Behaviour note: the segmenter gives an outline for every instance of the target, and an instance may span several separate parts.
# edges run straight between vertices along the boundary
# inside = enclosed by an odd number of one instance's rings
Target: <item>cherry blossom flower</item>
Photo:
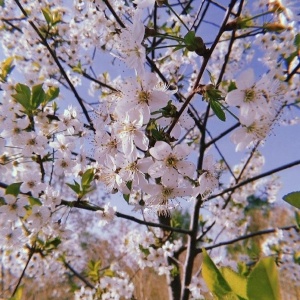
[[[178,144],[172,149],[170,145],[162,141],[158,141],[153,148],[149,150],[150,154],[155,158],[154,164],[149,168],[148,172],[152,178],[156,178],[161,177],[163,184],[168,185],[176,186],[178,182],[179,175],[184,176],[192,177],[195,171],[195,167],[193,163],[188,161],[183,160],[191,153],[191,149],[188,145],[184,144]]]
[[[99,210],[98,209],[97,213],[100,217],[99,225],[102,226],[104,226],[108,224],[113,220],[115,216],[116,208],[115,206],[111,206],[110,203],[108,203],[104,205],[104,209],[103,211]]]
[[[16,248],[14,247],[18,248],[22,246],[24,242],[24,238],[23,233],[21,228],[12,228],[10,225],[9,227],[1,228],[0,231],[0,241],[2,246],[9,249]]]
[[[119,116],[118,121],[113,124],[113,131],[117,136],[120,141],[122,148],[121,150],[127,155],[131,155],[133,151],[137,151],[136,148],[146,151],[148,149],[148,145],[149,141],[144,131],[144,124],[143,115],[140,110],[131,110],[123,115],[124,116]]]
[[[59,175],[68,174],[72,173],[72,169],[76,164],[76,162],[68,155],[64,153],[58,152],[57,154],[57,158],[54,163],[54,170],[55,174],[59,176]]]
[[[218,185],[219,182],[215,174],[215,166],[213,160],[213,155],[209,155],[205,157],[203,162],[202,173],[199,177],[198,182],[199,180],[199,187],[197,190],[204,198],[208,196]]]
[[[39,135],[34,132],[23,132],[22,136],[20,138],[24,147],[22,150],[22,154],[25,156],[30,156],[34,154],[42,155],[42,157],[45,153],[45,151],[47,143],[47,139],[45,136]]]
[[[30,225],[31,229],[36,231],[40,230],[41,227],[48,221],[50,216],[50,212],[49,208],[45,206],[34,205],[33,204],[31,213],[27,220]]]
[[[49,146],[61,152],[66,153],[66,155],[71,155],[71,150],[72,152],[75,148],[75,145],[73,141],[74,140],[69,137],[68,137],[63,134],[57,134],[56,137],[56,141],[52,142],[49,143]]]
[[[158,83],[158,79],[155,74],[151,73],[145,73],[136,78],[128,78],[122,86],[122,97],[118,103],[116,108],[116,112],[123,112],[131,109],[140,110],[143,115],[143,120],[145,124],[149,122],[151,116],[150,114],[166,106],[169,99],[168,93],[157,88]]]
[[[29,203],[28,202],[27,198],[21,196],[18,200],[15,196],[11,195],[5,195],[4,198],[6,205],[4,205],[0,206],[0,212],[5,214],[5,219],[10,221],[14,221],[21,217],[25,216],[26,212],[25,206]]]
[[[35,173],[23,173],[23,174],[22,178],[23,182],[20,187],[21,191],[24,193],[31,193],[33,197],[38,197],[41,192],[46,188],[46,184],[42,182],[41,181],[41,174],[37,172]]]
[[[104,165],[100,168],[98,173],[97,175],[99,182],[103,183],[106,187],[107,190],[113,193],[120,191],[124,194],[130,194],[130,191],[126,185],[127,180],[126,182],[118,173],[116,163],[112,156],[108,156],[104,163]]]
[[[122,154],[118,154],[116,157],[116,165],[121,168],[119,172],[119,174],[123,179],[124,180],[128,181],[132,181],[132,188],[139,188],[143,189],[144,186],[148,184],[147,180],[145,178],[145,173],[147,173],[149,168],[153,162],[152,158],[151,157],[141,158],[136,158],[136,157],[132,155],[130,156],[126,156]]]
[[[170,202],[173,199],[180,197],[188,197],[192,195],[193,189],[190,187],[176,187],[174,184],[170,185],[160,185],[156,184],[155,185],[150,184],[142,189],[150,196],[147,200],[146,206],[151,209],[155,209],[158,213],[163,215],[165,214],[169,214],[169,210],[174,209],[175,205]]]
[[[128,24],[126,28],[122,30],[118,37],[118,42],[115,46],[116,51],[117,49],[117,54],[113,53],[112,54],[123,60],[129,68],[134,68],[138,74],[144,74],[144,64],[146,61],[146,57],[145,48],[142,44],[144,38],[145,30],[144,24],[141,22],[140,18],[141,16],[139,11],[137,10],[133,18],[133,24]]]

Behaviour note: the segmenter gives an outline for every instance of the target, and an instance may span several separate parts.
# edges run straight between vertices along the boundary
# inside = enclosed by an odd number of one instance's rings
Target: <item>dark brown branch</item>
[[[94,289],[95,287],[84,277],[73,268],[69,263],[64,260],[63,261],[64,266],[68,269],[78,278],[88,286],[89,288]]]
[[[298,160],[293,162],[282,166],[271,170],[269,171],[253,177],[243,181],[229,188],[225,189],[221,192],[217,194],[212,195],[209,197],[208,197],[206,201],[208,201],[222,195],[235,190],[240,187],[257,180],[268,176],[273,174],[284,170],[295,166],[300,164],[300,160]]]
[[[238,176],[239,177],[234,177],[235,179],[235,184],[237,184],[240,180],[244,172],[251,161],[252,158],[258,146],[259,146],[260,142],[257,142],[255,146],[253,148],[248,158],[244,164],[244,165]],[[227,206],[229,202],[234,191],[230,192],[225,201],[224,206],[223,204],[222,209],[225,209]]]
[[[287,79],[286,77],[285,82],[288,82],[296,73],[297,75],[297,73],[300,68],[300,63],[298,63],[298,65],[294,68],[292,72],[288,74]]]
[[[126,27],[119,17],[118,16],[113,8],[110,4],[108,0],[103,0],[103,1],[106,5],[114,17],[118,23],[122,28],[126,28]]]
[[[21,274],[18,281],[17,285],[16,285],[14,290],[11,296],[11,298],[13,298],[17,291],[24,276],[29,263],[35,251],[34,250],[36,249],[32,248],[29,248],[29,251],[28,258]]]
[[[207,148],[213,144],[214,144],[219,140],[232,131],[237,128],[242,124],[238,123],[234,124],[236,125],[231,126],[231,127],[224,131],[219,135],[205,144],[206,149]]]
[[[150,222],[139,219],[129,215],[124,214],[119,212],[115,212],[115,216],[121,218],[129,220],[134,222],[140,224],[152,227],[156,227],[164,229],[168,231],[181,233],[186,234],[191,234],[191,231],[179,228],[177,228],[158,223]],[[104,209],[100,207],[96,206],[93,206],[85,202],[77,201],[70,201],[62,200],[61,204],[64,205],[71,207],[74,207],[86,210],[93,211],[99,211],[99,210],[103,211]]]
[[[281,227],[270,229],[263,230],[252,233],[245,235],[239,237],[228,241],[222,242],[219,243],[211,246],[204,247],[201,249],[197,249],[197,253],[202,253],[202,249],[205,248],[203,249],[209,250],[223,246],[229,245],[243,240],[248,239],[253,237],[267,234],[274,233],[278,230],[287,230],[294,229],[298,231],[299,231],[298,227],[295,225],[291,225],[289,226]]]

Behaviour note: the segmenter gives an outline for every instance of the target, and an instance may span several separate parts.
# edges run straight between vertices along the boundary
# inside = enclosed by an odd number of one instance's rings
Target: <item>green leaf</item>
[[[297,33],[294,40],[294,44],[299,52],[300,48],[300,33]]]
[[[80,186],[74,179],[74,184],[66,183],[76,194],[79,194],[81,190]]]
[[[19,83],[15,86],[15,89],[17,93],[12,95],[13,98],[25,108],[25,110],[30,110],[32,109],[31,104],[31,92],[29,87],[23,84]]]
[[[53,87],[49,87],[46,93],[45,101],[48,103],[49,102],[53,100],[58,97],[60,91],[58,87],[51,86]]]
[[[240,297],[244,299],[248,299],[247,294],[247,278],[237,273],[228,267],[222,267],[220,271],[234,293]]]
[[[49,8],[42,8],[42,12],[46,21],[48,25],[52,23],[52,14]]]
[[[73,67],[72,68],[73,71],[77,73],[82,74],[83,72],[81,62],[79,61],[77,65]]]
[[[28,198],[29,202],[31,206],[37,205],[40,206],[42,205],[42,202],[37,198],[31,196],[29,197]]]
[[[57,248],[61,243],[61,239],[58,237],[54,237],[56,238],[53,238],[49,240],[47,240],[44,246],[44,249],[48,251],[49,252],[53,252],[51,251],[57,249]]]
[[[287,202],[291,205],[299,209],[300,209],[300,191],[295,191],[297,192],[292,192],[288,194],[283,197],[283,200]]]
[[[10,195],[18,196],[18,195],[20,192],[20,186],[21,186],[23,182],[17,182],[19,183],[14,183],[6,187],[6,189],[5,194]]]
[[[270,257],[267,257],[260,260],[253,269],[248,278],[247,293],[249,300],[280,300],[281,298],[280,293],[278,271],[274,259]]]
[[[226,120],[226,116],[223,110],[222,109],[220,104],[216,101],[210,101],[210,104],[212,109],[216,115],[221,121],[225,121]]]
[[[87,170],[86,170],[82,176],[81,182],[82,186],[82,187],[87,186],[89,186],[92,181],[94,178],[94,169],[92,168]]]
[[[151,253],[150,252],[149,249],[144,247],[140,244],[139,243],[139,248],[141,252],[147,256]]]
[[[202,274],[203,278],[206,283],[206,284],[209,289],[215,296],[220,298],[221,299],[225,299],[225,296],[228,296],[232,291],[230,287],[221,273],[210,258],[205,249],[203,249],[203,257]]]
[[[0,78],[2,82],[6,82],[7,81],[7,77],[9,73],[13,70],[14,66],[12,66],[12,63],[14,59],[14,57],[8,57],[7,59],[1,62],[1,65]]]
[[[31,99],[32,107],[33,109],[37,109],[39,105],[43,103],[45,99],[46,96],[42,86],[43,86],[43,84],[39,84],[32,87],[32,95]]]
[[[300,265],[300,251],[296,251],[298,252],[294,252],[293,257],[294,262],[299,265]]]
[[[230,81],[229,85],[228,86],[228,93],[233,90],[236,90],[237,88],[236,83],[234,81]]]
[[[129,202],[130,195],[128,194],[123,194],[123,197],[128,204]]]

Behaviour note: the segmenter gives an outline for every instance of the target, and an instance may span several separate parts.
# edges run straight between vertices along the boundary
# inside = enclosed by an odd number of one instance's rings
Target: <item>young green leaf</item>
[[[29,202],[31,206],[37,205],[40,206],[42,205],[42,202],[37,198],[31,196],[29,197],[28,198]]]
[[[7,81],[7,77],[9,73],[13,70],[14,66],[13,67],[12,63],[14,59],[13,57],[8,57],[7,59],[2,62],[1,61],[0,70],[0,81],[5,82]]]
[[[43,84],[39,84],[32,87],[31,107],[34,109],[37,109],[41,103],[42,104],[44,101],[46,96],[42,86],[43,86]]]
[[[81,191],[80,185],[74,180],[74,184],[66,183],[76,194],[79,194]]]
[[[299,209],[300,209],[300,191],[295,191],[297,192],[292,192],[288,194],[283,197],[283,200],[287,202],[291,205]]]
[[[49,26],[52,22],[52,14],[49,8],[42,8],[42,12],[47,23]]]
[[[6,187],[5,194],[10,195],[18,196],[18,195],[20,192],[20,186],[21,186],[23,182],[17,182],[19,183],[14,183],[9,185],[9,186]]]
[[[92,168],[87,170],[86,170],[82,176],[81,182],[82,186],[82,187],[87,186],[89,186],[92,181],[94,178],[94,169]]]
[[[226,116],[223,110],[222,109],[220,104],[216,101],[210,101],[210,104],[212,109],[216,115],[221,121],[225,121],[226,120]]]
[[[220,271],[218,269],[207,253],[205,249],[203,249],[203,256],[202,275],[205,282],[210,291],[217,297],[221,299],[225,299],[228,295],[232,293],[232,291],[230,287]]]
[[[23,84],[19,83],[15,86],[15,88],[16,94],[13,94],[12,97],[19,103],[23,106],[25,110],[31,110],[32,108],[30,104],[31,104],[31,92],[29,87]]]
[[[247,293],[249,300],[280,300],[281,298],[280,293],[278,271],[274,259],[271,257],[267,257],[260,260],[256,265],[250,274],[248,278]]]
[[[123,194],[123,197],[126,202],[129,203],[129,201],[130,195],[128,194]]]
[[[299,52],[300,48],[300,33],[297,33],[294,40],[294,44]]]
[[[234,293],[243,299],[248,299],[247,294],[247,278],[237,273],[228,267],[224,267],[220,269],[220,270],[223,276]]]
[[[57,87],[51,86],[53,87],[49,87],[46,93],[45,102],[47,103],[53,100],[58,97],[60,91],[58,87]]]

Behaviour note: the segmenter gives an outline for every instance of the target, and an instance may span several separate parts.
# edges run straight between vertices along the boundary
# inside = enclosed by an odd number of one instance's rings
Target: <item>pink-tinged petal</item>
[[[162,162],[158,161],[157,161],[149,167],[148,172],[148,173],[152,178],[156,178],[161,177],[164,173],[166,169],[165,165]]]
[[[193,188],[185,187],[187,188],[176,188],[173,192],[174,196],[179,197],[192,196],[194,193]]]
[[[146,157],[148,158],[143,158],[138,160],[137,165],[138,169],[142,172],[144,173],[148,173],[148,169],[153,165],[153,161],[151,157]]]
[[[139,131],[138,130],[135,134],[134,138],[134,142],[137,147],[144,151],[147,151],[148,149],[149,140],[148,139],[145,134]]]
[[[134,174],[133,183],[133,188],[138,188],[143,190],[144,192],[144,187],[148,185],[148,183],[143,174],[141,173],[136,173]]]
[[[157,141],[159,142],[156,142],[155,146],[149,150],[150,154],[156,159],[159,160],[163,160],[167,158],[172,152],[171,146],[165,142],[161,141]]]
[[[242,72],[236,81],[237,88],[240,90],[243,90],[251,88],[254,85],[255,81],[255,75],[253,69],[248,69],[243,72]]]
[[[225,99],[225,100],[229,105],[233,106],[237,106],[241,105],[244,101],[245,97],[245,92],[242,90],[236,89],[238,90],[234,90],[228,93]]]
[[[162,193],[162,187],[161,185],[151,184],[146,185],[148,186],[144,186],[143,191],[144,192],[150,195],[158,195]]]
[[[179,161],[177,164],[177,168],[179,173],[184,176],[192,177],[196,169],[195,165],[191,162],[185,161]]]
[[[166,106],[168,104],[169,96],[165,93],[161,91],[153,91],[151,94],[149,104],[151,107],[151,112],[155,111]]]
[[[186,144],[178,144],[180,145],[176,145],[173,150],[173,154],[180,160],[181,159],[185,159],[190,153],[192,149]]]
[[[172,187],[176,187],[178,184],[178,172],[173,168],[169,168],[171,169],[166,170],[162,176],[161,181],[164,186]]]

